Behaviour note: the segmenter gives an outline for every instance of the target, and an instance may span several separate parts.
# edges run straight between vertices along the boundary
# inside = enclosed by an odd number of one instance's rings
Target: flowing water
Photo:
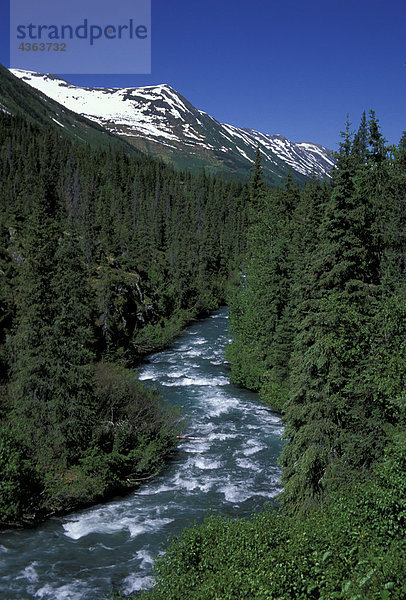
[[[187,435],[201,439],[182,439],[177,452],[164,471],[128,496],[59,518],[53,518],[35,529],[7,531],[0,534],[0,599],[5,600],[25,600],[36,598],[47,600],[101,600],[108,597],[112,589],[122,589],[125,593],[151,587],[154,558],[162,552],[168,535],[179,533],[186,525],[202,520],[212,510],[232,516],[247,516],[278,494],[280,471],[276,463],[281,450],[282,427],[278,416],[261,405],[256,395],[231,385],[223,353],[227,340],[227,310],[222,309],[210,317],[194,324],[168,349],[152,356],[139,368],[139,377],[147,383],[155,384],[169,401],[179,406],[187,417]]]

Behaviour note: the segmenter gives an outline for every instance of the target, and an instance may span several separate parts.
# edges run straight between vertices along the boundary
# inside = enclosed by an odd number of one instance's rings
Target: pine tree
[[[63,234],[56,218],[58,210],[54,184],[47,179],[35,198],[32,211],[24,237],[23,250],[23,263],[20,269],[17,293],[17,313],[15,334],[11,342],[11,353],[13,357],[12,393],[16,426],[42,468],[46,469],[48,461],[57,459],[62,466],[70,463],[76,459],[89,441],[91,426],[92,380],[89,326],[90,322],[89,300],[84,273],[73,239],[63,242]]]
[[[377,436],[375,407],[370,405],[370,394],[361,378],[360,371],[369,347],[368,324],[375,310],[379,274],[376,261],[376,237],[374,233],[374,211],[367,196],[358,194],[356,179],[358,162],[352,152],[350,125],[348,121],[334,176],[334,188],[318,233],[319,240],[303,275],[302,299],[297,311],[294,350],[291,363],[290,396],[286,413],[286,437],[290,440],[283,452],[285,490],[284,497],[294,503],[321,497],[352,470],[362,471],[373,459],[371,452],[372,439]],[[359,422],[363,422],[364,432],[359,431]]]
[[[281,409],[286,392],[284,387],[289,356],[289,348],[284,346],[289,333],[288,317],[284,318],[284,312],[289,298],[291,282],[290,246],[292,231],[291,216],[298,200],[298,190],[288,174],[284,190],[266,191],[262,179],[258,152],[257,161],[253,171],[250,186],[250,199],[251,223],[248,233],[246,275],[241,290],[231,302],[230,318],[233,336],[233,340],[228,352],[232,365],[232,376],[235,381],[252,389],[261,390],[262,397],[276,409]]]
[[[357,132],[354,136],[354,138],[351,151],[352,155],[356,157],[360,163],[365,162],[367,156],[368,138],[368,125],[365,112],[364,110],[361,120],[360,125]]]
[[[53,397],[51,382],[52,351],[49,345],[51,339],[55,309],[55,300],[51,285],[56,269],[55,258],[60,230],[55,220],[56,204],[52,190],[46,184],[36,188],[33,192],[32,212],[28,220],[23,243],[23,262],[19,270],[16,299],[17,309],[15,334],[11,340],[11,349],[13,377],[12,391],[17,423],[18,427],[26,438],[29,446],[34,452],[39,452],[44,448],[50,448],[52,437],[48,416]],[[48,438],[49,444],[43,443]]]
[[[85,268],[79,246],[71,232],[60,243],[55,255],[56,267],[55,275],[51,283],[51,289],[55,298],[55,312],[52,329],[51,350],[53,354],[52,365],[52,385],[54,389],[49,419],[60,438],[62,451],[66,452],[68,464],[75,463],[89,445],[94,427],[95,411],[95,402],[93,386],[93,365],[94,357],[91,347],[93,339],[92,324],[92,299]]]
[[[249,187],[250,200],[248,210],[249,226],[247,244],[247,255],[244,278],[240,289],[230,302],[230,321],[232,336],[232,342],[226,351],[232,365],[232,380],[250,389],[258,390],[261,384],[265,366],[264,340],[261,334],[262,328],[266,322],[264,311],[264,294],[267,284],[266,256],[269,248],[271,239],[269,225],[269,214],[267,196],[262,178],[262,173],[260,152],[258,147],[256,157],[250,180]]]

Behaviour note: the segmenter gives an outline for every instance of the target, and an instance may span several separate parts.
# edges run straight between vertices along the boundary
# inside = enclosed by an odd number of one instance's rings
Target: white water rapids
[[[0,599],[5,600],[108,600],[112,589],[121,589],[126,593],[151,587],[154,558],[163,551],[168,535],[176,535],[187,525],[204,519],[210,510],[233,516],[247,516],[278,494],[280,470],[276,463],[282,448],[280,418],[261,404],[256,395],[230,384],[224,354],[227,337],[227,309],[222,309],[213,315],[192,325],[170,348],[152,356],[138,369],[140,379],[159,388],[168,401],[179,406],[187,418],[186,435],[199,438],[181,440],[177,453],[160,474],[126,497],[48,521],[35,529],[7,531],[0,533]]]

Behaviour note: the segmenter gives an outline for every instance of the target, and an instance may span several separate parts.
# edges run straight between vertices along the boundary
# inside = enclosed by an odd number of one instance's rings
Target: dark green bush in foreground
[[[165,408],[158,393],[143,386],[136,378],[132,371],[109,363],[100,363],[95,367],[94,388],[94,404],[97,408],[94,420],[94,427],[88,448],[79,452],[77,460],[68,463],[56,457],[45,469],[42,448],[46,448],[45,443],[40,449],[30,447],[9,428],[3,427],[0,432],[0,467],[2,474],[0,485],[0,523],[8,524],[25,521],[89,504],[115,494],[133,488],[146,477],[158,471],[162,466],[166,457],[175,448],[178,417],[176,410]]]

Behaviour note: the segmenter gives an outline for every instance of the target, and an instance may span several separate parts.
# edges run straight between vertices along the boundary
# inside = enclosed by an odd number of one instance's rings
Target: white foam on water
[[[219,433],[215,433],[209,436],[210,441],[211,440],[215,440],[224,441],[230,439],[234,439],[240,436],[237,435],[239,434],[231,434]]]
[[[237,398],[229,397],[221,392],[216,395],[209,397],[204,397],[202,400],[204,403],[206,411],[209,417],[219,416],[231,410],[234,410],[240,408],[240,402]],[[225,380],[227,378],[220,378]]]
[[[160,529],[166,525],[174,521],[174,519],[170,518],[164,518],[160,519],[148,519],[139,524],[133,524],[133,520],[128,523],[128,527],[130,534],[131,538],[135,537],[140,534],[148,532],[154,532]]]
[[[215,425],[211,422],[210,421],[206,423],[201,423],[197,424],[199,437],[208,437],[210,433],[212,433],[215,429]]]
[[[145,568],[146,566],[151,565],[153,564],[154,560],[152,556],[147,550],[143,549],[138,551],[137,551],[136,555],[137,559],[141,560],[141,568]]]
[[[153,585],[153,577],[149,576],[141,576],[136,574],[132,574],[127,577],[123,580],[123,591],[126,596],[136,591],[145,590],[151,588]]]
[[[174,370],[176,371],[172,371],[168,372],[167,376],[172,378],[176,378],[185,377],[187,373],[188,372],[184,370],[178,371],[180,370]]]
[[[101,543],[99,543],[94,546],[89,546],[88,549],[89,552],[93,552],[98,550],[99,549],[110,551],[113,550],[113,547],[110,547],[105,545]]]
[[[68,537],[75,540],[82,538],[91,533],[112,533],[126,528],[122,520],[117,522],[115,519],[114,511],[102,510],[96,510],[82,516],[76,520],[72,520],[63,524],[64,533]]]
[[[178,354],[179,352],[182,353],[188,352],[193,349],[192,348],[194,344],[194,340],[185,343],[180,346],[178,346],[177,350]]]
[[[9,552],[8,548],[7,548],[4,546],[0,544],[0,552],[5,553]]]
[[[217,469],[222,465],[221,461],[217,460],[212,460],[202,457],[197,457],[194,461],[194,463],[198,469],[207,470]]]
[[[208,411],[208,415],[211,417],[217,417],[229,411],[231,407],[227,405],[222,404],[219,404],[219,405],[215,407]]]
[[[169,485],[164,484],[157,487],[154,486],[154,485],[142,487],[135,492],[136,497],[137,496],[142,496],[155,495],[166,492],[171,491],[173,491],[174,487]]]
[[[153,380],[156,378],[156,374],[155,371],[151,370],[148,370],[138,375],[138,379],[141,381],[149,380]]]
[[[221,349],[210,348],[210,350],[213,356],[218,357],[223,357],[224,355],[224,351],[225,350]]]
[[[193,479],[190,477],[185,477],[181,474],[178,474],[175,478],[175,482],[178,488],[181,488],[188,491],[192,491],[198,489],[199,487],[199,482],[197,479]]]
[[[126,517],[116,518],[119,516],[112,511],[97,510],[85,515],[78,520],[65,523],[63,525],[65,535],[75,540],[82,538],[92,533],[107,534],[112,534],[124,530],[128,530],[131,538],[144,533],[157,530],[166,524],[172,522],[173,519],[150,519],[142,520],[135,518]]]
[[[83,592],[87,585],[83,582],[75,581],[76,582],[70,585],[65,585],[58,587],[47,584],[42,587],[38,589],[34,596],[36,598],[44,599],[49,600],[81,600],[83,597]]]
[[[192,357],[198,357],[202,355],[202,350],[192,349],[188,349],[186,356],[187,358]]]
[[[246,456],[250,456],[257,453],[262,450],[266,448],[266,446],[256,440],[249,440],[248,443],[248,447],[242,450],[242,453]]]
[[[216,417],[229,412],[235,410],[236,406],[231,403],[226,403],[224,404],[219,404],[219,405],[212,408],[209,412],[209,417]]]
[[[182,489],[188,492],[199,490],[205,492],[209,491],[218,480],[215,478],[210,478],[206,477],[203,479],[194,477],[190,474],[179,474],[175,477],[176,489]]]
[[[165,353],[165,358],[163,358],[162,353],[157,353],[159,354],[152,355],[148,357],[148,362],[158,365],[163,365],[164,367],[165,363],[174,364],[178,363],[179,359],[179,357],[175,354],[173,354]]]
[[[278,424],[282,425],[282,421],[281,417],[271,413],[267,410],[263,410],[260,412],[265,413],[267,413],[263,415],[265,421],[267,425],[271,425]]]
[[[33,562],[24,569],[16,578],[17,580],[20,579],[24,579],[28,581],[30,583],[34,583],[38,582],[39,578],[38,574],[35,568],[38,564],[37,562]]]
[[[250,498],[254,495],[247,487],[247,482],[245,482],[238,486],[230,483],[226,485],[219,488],[219,491],[223,493],[226,501],[228,502],[237,503],[243,502]]]
[[[267,481],[267,485],[269,485],[269,491],[257,491],[253,496],[257,497],[272,498],[276,497],[282,490],[284,488],[280,487],[272,487],[271,482],[272,481]]]
[[[190,441],[186,441],[182,443],[180,447],[189,454],[201,454],[208,451],[210,447],[210,443],[203,441],[194,440]]]
[[[261,470],[257,465],[248,459],[238,458],[236,460],[236,464],[240,467],[246,469],[248,469],[255,472],[260,472]]]
[[[206,378],[202,377],[184,377],[181,379],[177,380],[174,382],[168,381],[170,382],[161,381],[162,385],[169,387],[180,386],[180,387],[193,386],[199,387],[200,386],[208,386],[212,387],[229,385],[229,380],[225,377]]]

